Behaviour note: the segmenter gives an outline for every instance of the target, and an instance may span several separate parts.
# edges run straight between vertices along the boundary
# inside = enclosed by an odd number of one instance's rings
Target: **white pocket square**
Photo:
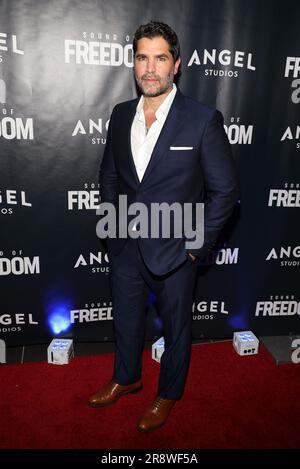
[[[194,147],[190,146],[170,146],[170,150],[193,150]]]

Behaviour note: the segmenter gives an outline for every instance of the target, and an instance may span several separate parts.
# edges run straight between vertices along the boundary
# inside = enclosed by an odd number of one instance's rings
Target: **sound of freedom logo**
[[[200,262],[201,265],[211,265],[215,264],[220,265],[226,265],[237,264],[238,262],[239,248],[234,248],[226,247],[225,245],[222,247],[216,248],[211,250],[207,256],[201,261]]]
[[[296,104],[300,104],[300,57],[296,57],[288,56],[287,58],[286,56],[286,61],[284,73],[284,77],[287,78],[293,78],[291,85],[292,90],[291,93],[291,99],[292,103]]]
[[[268,205],[270,207],[297,208],[300,208],[300,183],[287,183],[283,186],[286,188],[282,189],[275,188],[269,190]]]
[[[65,64],[71,64],[90,65],[116,67],[124,66],[129,68],[133,68],[133,49],[131,41],[131,37],[127,35],[121,39],[118,35],[119,34],[111,33],[104,34],[91,32],[92,33],[82,32],[82,39],[65,39],[64,45],[65,59]]]
[[[32,118],[10,117],[5,117],[0,120],[0,137],[9,140],[34,140],[34,135],[33,120]]]
[[[295,364],[299,364],[300,362],[300,338],[296,338],[292,341],[291,348],[295,350],[293,350],[291,356],[291,361]]]
[[[253,132],[253,125],[247,125],[241,124],[241,120],[240,117],[230,117],[230,125],[223,125],[228,138],[230,144],[234,145],[238,144],[239,145],[248,145],[252,144]]]
[[[296,301],[294,295],[270,295],[269,300],[261,301],[256,302],[255,317],[291,317],[300,315],[300,302]]]
[[[14,108],[10,108],[7,106],[6,85],[5,81],[2,79],[0,79],[0,103],[6,106],[2,108],[1,113],[4,117],[0,118],[0,138],[8,140],[34,140],[34,135],[33,118],[27,117],[16,117]]]
[[[87,304],[82,308],[78,309],[74,309],[70,311],[70,321],[72,324],[81,323],[89,323],[106,321],[110,321],[113,319],[112,312],[113,309],[111,301],[103,302],[94,302]]]
[[[0,276],[18,275],[33,275],[40,274],[40,260],[39,256],[29,257],[25,256],[21,258],[21,255],[14,255],[10,258],[6,257],[0,257]],[[3,256],[3,252],[0,252],[0,256]]]
[[[91,184],[87,183],[84,185],[87,190],[72,190],[68,191],[68,210],[97,210],[99,207],[101,198],[99,189],[96,189],[100,186],[95,183]]]

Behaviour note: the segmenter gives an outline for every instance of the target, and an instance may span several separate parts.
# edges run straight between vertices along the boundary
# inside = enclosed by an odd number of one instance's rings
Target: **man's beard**
[[[167,77],[166,79],[162,84],[161,82],[160,77],[143,75],[142,77],[138,78],[136,76],[136,79],[138,86],[145,97],[156,97],[161,95],[165,93],[168,89],[172,88],[174,76],[171,72]],[[145,82],[144,81],[145,78],[154,78],[158,80],[155,83],[155,87],[153,87]]]

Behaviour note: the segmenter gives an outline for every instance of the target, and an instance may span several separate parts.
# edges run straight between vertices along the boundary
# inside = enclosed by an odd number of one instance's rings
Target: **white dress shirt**
[[[141,181],[143,177],[151,157],[151,155],[164,124],[176,94],[177,88],[173,82],[173,88],[159,107],[155,113],[156,119],[148,130],[146,127],[145,117],[143,108],[144,102],[144,98],[142,95],[137,106],[135,115],[131,129],[131,146],[134,163],[139,180]]]

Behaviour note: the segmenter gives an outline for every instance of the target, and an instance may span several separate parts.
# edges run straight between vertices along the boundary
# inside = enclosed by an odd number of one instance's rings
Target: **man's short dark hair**
[[[164,23],[155,21],[152,21],[144,25],[139,26],[134,35],[133,44],[133,50],[135,55],[137,48],[137,41],[142,38],[147,38],[151,39],[155,37],[162,37],[168,42],[169,46],[169,51],[173,57],[174,63],[180,56],[180,46],[179,41],[177,35],[171,27]]]

